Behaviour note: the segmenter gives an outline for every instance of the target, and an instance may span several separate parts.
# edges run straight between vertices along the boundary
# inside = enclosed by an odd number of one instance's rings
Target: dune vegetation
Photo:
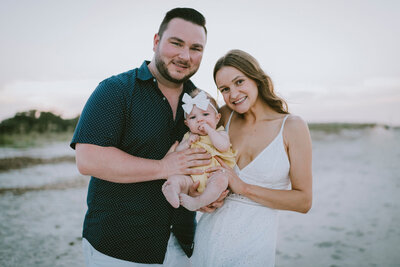
[[[64,119],[60,116],[50,112],[32,110],[18,113],[14,117],[3,120],[0,124],[0,147],[13,147],[17,148],[46,145],[50,142],[65,141],[70,140],[72,137],[74,129],[79,119],[79,116],[72,119]]]

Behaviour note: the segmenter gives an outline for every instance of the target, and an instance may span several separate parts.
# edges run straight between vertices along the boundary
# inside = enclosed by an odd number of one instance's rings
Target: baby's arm
[[[205,125],[202,125],[205,129],[211,140],[211,141],[215,148],[221,152],[225,152],[229,150],[230,148],[230,144],[229,135],[224,131],[217,131],[209,126],[208,124],[203,124]]]
[[[176,151],[178,152],[183,150],[188,149],[190,148],[191,144],[199,140],[199,136],[197,134],[193,134],[191,132],[188,138],[183,138],[181,142],[178,145],[175,150]]]

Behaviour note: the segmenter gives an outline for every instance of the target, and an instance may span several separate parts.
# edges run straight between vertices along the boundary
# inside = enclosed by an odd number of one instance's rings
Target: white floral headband
[[[210,104],[210,99],[208,99],[206,93],[202,90],[199,94],[192,98],[191,96],[186,93],[183,95],[183,99],[182,100],[184,104],[182,106],[186,114],[190,114],[192,110],[194,105],[203,110],[207,110],[209,104],[214,110],[218,115],[218,112],[215,106],[211,103]]]

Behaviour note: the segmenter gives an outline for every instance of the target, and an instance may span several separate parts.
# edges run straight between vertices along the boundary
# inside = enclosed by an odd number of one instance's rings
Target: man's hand
[[[168,152],[162,160],[160,160],[160,167],[162,171],[164,177],[168,177],[174,175],[184,175],[201,174],[204,172],[200,169],[196,169],[191,167],[200,166],[204,166],[210,164],[211,160],[211,155],[207,153],[205,149],[201,148],[194,148],[188,149],[181,151],[174,151],[178,144],[177,142],[173,144]]]

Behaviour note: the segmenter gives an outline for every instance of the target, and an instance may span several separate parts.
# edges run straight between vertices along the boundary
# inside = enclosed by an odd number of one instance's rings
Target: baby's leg
[[[178,208],[180,204],[179,198],[179,194],[182,193],[188,193],[190,185],[193,183],[191,178],[189,176],[181,175],[176,175],[168,178],[168,180],[164,183],[162,187],[162,191],[167,200],[174,208]]]
[[[191,197],[187,195],[183,194],[179,195],[181,205],[187,209],[193,211],[210,204],[218,199],[222,192],[226,189],[228,185],[228,181],[227,177],[219,175],[215,175],[217,176],[212,176],[208,179],[206,188],[202,194],[196,197]]]

